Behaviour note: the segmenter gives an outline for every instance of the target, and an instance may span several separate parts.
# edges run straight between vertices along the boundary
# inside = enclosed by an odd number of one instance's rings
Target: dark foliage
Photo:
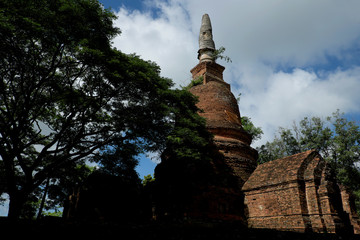
[[[91,174],[83,184],[79,193],[79,199],[77,203],[77,207],[75,212],[73,218],[87,222],[117,222],[130,223],[144,221],[146,217],[145,215],[146,209],[142,209],[145,205],[143,201],[144,199],[142,193],[142,187],[140,179],[136,181],[127,179],[122,176],[115,176],[100,171],[96,171]]]
[[[159,76],[161,70],[155,63],[144,61],[135,55],[127,55],[111,47],[111,39],[121,32],[113,26],[114,14],[105,9],[95,0],[33,0],[29,1],[17,0],[2,0],[0,4],[0,77],[0,172],[4,177],[0,190],[9,194],[10,198],[9,217],[18,218],[21,214],[26,202],[34,195],[32,202],[39,200],[47,190],[49,195],[56,199],[56,192],[64,197],[71,192],[68,183],[73,180],[75,184],[87,175],[87,170],[82,167],[86,160],[101,161],[96,155],[113,148],[116,156],[124,161],[133,161],[133,155],[149,150],[154,151],[164,149],[166,137],[174,126],[174,118],[177,105],[174,101],[180,101],[178,91],[171,90],[172,84],[171,80]],[[104,157],[101,163],[111,169],[111,161],[106,161]]]

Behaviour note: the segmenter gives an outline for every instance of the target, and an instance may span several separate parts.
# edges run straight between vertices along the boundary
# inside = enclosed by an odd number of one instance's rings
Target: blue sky
[[[98,1],[103,4],[105,8],[110,8],[116,11],[120,8],[123,7],[134,10],[142,10],[144,7],[144,2],[146,1],[132,0],[100,0],[102,1]]]
[[[224,46],[226,50],[225,54],[232,59],[232,63],[218,62],[226,67],[223,80],[231,84],[231,89],[236,97],[241,93],[240,111],[242,115],[249,116],[256,126],[262,127],[264,134],[261,140],[252,144],[255,147],[273,139],[278,127],[290,127],[292,123],[306,117],[316,116],[323,117],[329,116],[339,108],[348,118],[360,122],[360,14],[360,1],[356,0],[343,1],[339,0],[307,0],[297,1],[275,0],[226,0],[222,1],[210,0],[151,0],[139,1],[127,0],[121,1],[101,0],[105,7],[113,9],[118,18],[115,23],[123,33],[114,39],[114,46],[126,53],[136,53],[146,60],[154,61],[161,67],[163,76],[173,79],[177,86],[183,86],[189,83],[191,76],[189,71],[197,64],[198,37],[202,15],[207,12],[211,19],[216,47]],[[138,170],[140,177],[152,173],[156,164],[142,155]]]

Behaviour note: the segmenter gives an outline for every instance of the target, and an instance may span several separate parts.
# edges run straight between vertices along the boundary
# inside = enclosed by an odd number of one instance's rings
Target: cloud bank
[[[272,139],[278,126],[288,126],[306,116],[327,116],[338,109],[347,113],[360,113],[360,98],[358,92],[360,88],[360,13],[360,1],[350,0],[345,2],[337,0],[297,1],[274,0],[276,1],[244,0],[213,1],[203,0],[179,0],[161,1],[146,1],[147,7],[145,11],[132,11],[123,7],[116,12],[118,18],[115,23],[122,31],[121,35],[114,40],[114,46],[126,53],[136,53],[144,59],[154,61],[161,67],[163,76],[172,78],[177,87],[187,85],[191,78],[190,71],[197,63],[198,37],[202,14],[209,13],[212,22],[214,39],[217,48],[223,45],[226,49],[225,54],[232,59],[232,63],[218,62],[226,67],[223,80],[231,84],[232,91],[236,97],[241,93],[240,112],[252,119],[255,125],[263,128],[265,136],[255,146]]]

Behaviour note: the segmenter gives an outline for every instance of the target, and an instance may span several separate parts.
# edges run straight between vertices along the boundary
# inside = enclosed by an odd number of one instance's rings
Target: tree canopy
[[[0,5],[0,77],[0,171],[3,175],[5,184],[0,190],[9,194],[10,198],[9,217],[19,217],[27,199],[51,177],[55,182],[75,172],[87,160],[100,161],[104,164],[111,164],[105,159],[114,154],[120,159],[146,151],[164,149],[166,137],[173,128],[178,105],[179,97],[185,94],[193,105],[196,99],[188,92],[171,90],[173,84],[171,80],[160,76],[160,69],[155,63],[142,60],[138,56],[125,54],[111,46],[111,40],[121,31],[113,26],[114,14],[103,8],[97,0],[1,0]],[[107,157],[95,157],[111,149]]]

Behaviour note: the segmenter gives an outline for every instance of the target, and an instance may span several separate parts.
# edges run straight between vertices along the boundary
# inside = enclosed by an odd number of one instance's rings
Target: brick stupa
[[[191,70],[193,81],[192,86],[189,91],[199,99],[197,106],[202,111],[198,113],[206,119],[206,127],[214,136],[214,144],[212,160],[201,159],[203,163],[207,163],[212,166],[206,169],[192,162],[187,164],[170,160],[161,162],[156,168],[155,173],[157,188],[156,217],[183,220],[187,219],[218,220],[222,221],[227,220],[236,221],[251,228],[261,228],[285,231],[328,233],[335,233],[345,237],[354,234],[360,234],[360,221],[357,214],[353,196],[349,190],[337,184],[335,177],[326,162],[317,151],[311,150],[258,165],[256,162],[258,155],[257,151],[250,146],[253,138],[242,128],[240,113],[236,98],[231,92],[229,84],[224,81],[223,76],[224,67],[216,63],[216,53],[209,16],[205,14],[202,19],[199,39],[198,64]],[[196,181],[191,181],[185,186],[183,180],[195,175],[199,175]],[[206,179],[201,176],[211,176]]]
[[[227,165],[231,167],[233,173],[238,179],[241,187],[256,168],[257,151],[250,147],[252,139],[250,135],[243,129],[241,122],[240,113],[237,101],[230,89],[230,85],[223,80],[223,72],[225,68],[215,62],[215,45],[212,39],[212,29],[209,17],[206,13],[203,17],[200,31],[198,56],[199,62],[191,71],[193,80],[202,80],[202,84],[191,87],[190,92],[199,98],[198,107],[203,111],[198,113],[206,119],[207,129],[214,134],[215,143],[219,151],[224,154]]]
[[[207,130],[213,134],[213,149],[211,159],[191,160],[188,164],[184,161],[177,161],[170,156],[163,158],[161,163],[155,168],[155,174],[157,190],[155,195],[156,209],[156,219],[206,219],[239,221],[246,225],[244,209],[244,196],[241,191],[242,186],[256,168],[257,151],[250,147],[251,136],[242,128],[239,109],[236,99],[230,90],[230,85],[223,80],[223,72],[225,68],[215,62],[215,46],[212,36],[212,31],[209,17],[206,13],[202,19],[202,23],[200,32],[198,57],[199,62],[191,71],[193,79],[193,85],[189,90],[193,95],[197,96],[199,101],[197,105],[200,110],[199,114],[205,118]]]

